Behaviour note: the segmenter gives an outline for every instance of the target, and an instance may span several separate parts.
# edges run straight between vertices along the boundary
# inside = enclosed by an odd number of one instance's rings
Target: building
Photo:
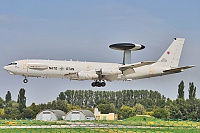
[[[95,119],[98,120],[117,120],[117,114],[111,113],[107,114],[95,114]]]
[[[95,120],[95,117],[93,113],[89,110],[73,110],[69,112],[68,112],[65,117],[65,120],[70,120],[74,121],[79,120]]]
[[[95,107],[94,113],[96,121],[97,120],[117,120],[118,117],[117,114],[112,113],[106,114],[101,114],[100,110],[99,112],[97,107],[96,109]]]
[[[36,119],[36,120],[51,121],[55,121],[63,119],[64,116],[66,115],[63,111],[59,110],[43,110],[45,111],[41,111],[41,112],[37,114]]]

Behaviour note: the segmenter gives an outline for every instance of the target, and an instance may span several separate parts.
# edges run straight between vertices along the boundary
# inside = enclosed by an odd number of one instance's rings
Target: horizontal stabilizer
[[[195,67],[195,65],[190,65],[192,66],[187,66],[176,68],[165,70],[162,72],[167,73],[176,73],[184,71],[185,69],[189,69],[190,68]]]
[[[145,61],[143,62],[139,62],[137,63],[124,65],[119,67],[119,70],[123,71],[128,69],[131,68],[137,68],[142,66],[149,65],[155,63],[155,61]]]

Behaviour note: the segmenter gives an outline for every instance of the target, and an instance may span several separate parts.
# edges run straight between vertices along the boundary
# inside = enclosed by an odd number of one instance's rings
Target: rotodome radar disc
[[[113,44],[109,46],[111,49],[118,50],[127,50],[134,51],[141,50],[145,48],[145,46],[140,44],[125,43],[115,43],[117,44]]]

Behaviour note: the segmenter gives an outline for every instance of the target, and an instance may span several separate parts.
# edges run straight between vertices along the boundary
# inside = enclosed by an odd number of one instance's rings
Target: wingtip
[[[190,65],[190,67],[196,67],[196,65]]]

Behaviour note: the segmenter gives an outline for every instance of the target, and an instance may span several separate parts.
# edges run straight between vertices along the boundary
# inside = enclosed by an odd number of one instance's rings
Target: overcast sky
[[[172,99],[176,99],[178,85],[182,79],[185,83],[185,96],[188,97],[188,83],[192,81],[197,88],[197,97],[200,98],[200,72],[199,68],[200,64],[200,54],[199,50],[200,46],[200,0],[194,0],[190,1],[186,0],[169,0],[165,1],[157,0],[75,0],[61,0],[57,1],[53,0],[28,1],[26,0],[0,0],[0,80],[0,97],[5,98],[7,91],[11,91],[13,101],[17,100],[17,96],[20,88],[26,88],[27,106],[34,102],[37,104],[42,103],[46,103],[55,99],[61,91],[65,91],[71,89],[114,90],[114,91],[126,89],[140,90],[143,89],[158,91],[162,94]],[[129,82],[118,81],[108,82],[106,87],[102,88],[91,88],[91,81],[70,81],[67,79],[55,79],[29,78],[29,83],[25,85],[22,81],[25,77],[9,75],[2,67],[13,61],[23,59],[47,59],[70,60],[106,62],[110,62],[121,63],[123,52],[113,50],[108,47],[111,43],[124,42],[140,43],[147,47],[143,50],[132,53],[132,62],[145,61],[149,60],[153,61],[157,60],[171,43],[174,37],[182,37],[186,38],[185,44],[180,62],[180,66],[191,65],[195,65],[198,67],[187,70],[183,73],[148,79],[137,80]]]

